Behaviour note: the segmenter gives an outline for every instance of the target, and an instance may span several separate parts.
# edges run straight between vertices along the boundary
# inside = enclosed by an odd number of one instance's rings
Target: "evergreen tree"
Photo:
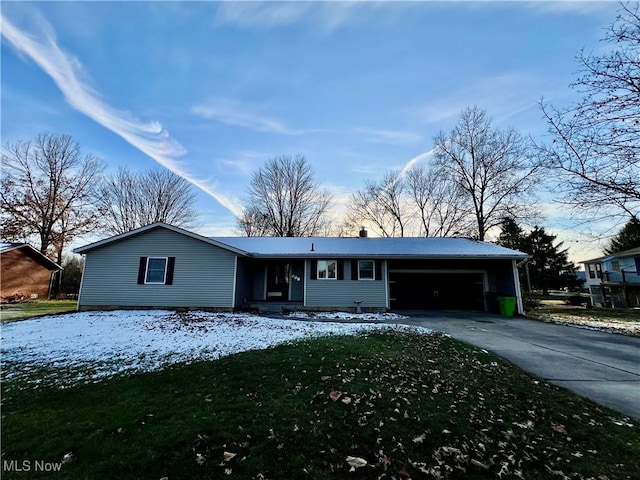
[[[616,236],[610,241],[609,245],[605,248],[604,252],[608,255],[635,248],[640,247],[640,220],[636,217],[632,217],[624,226]]]
[[[75,255],[70,255],[64,257],[62,276],[60,289],[61,293],[75,295],[79,293],[84,261],[82,257]]]
[[[562,249],[563,242],[555,243],[557,237],[549,234],[542,228],[537,226],[527,234],[513,218],[505,217],[501,223],[501,232],[496,243],[507,248],[518,250],[530,255],[531,257],[526,267],[520,268],[520,285],[530,285],[533,289],[542,290],[543,295],[548,295],[550,289],[558,289],[566,287],[571,290],[579,288],[583,282],[576,277],[576,267],[568,259],[568,249]],[[529,269],[529,279],[526,279],[525,270]]]
[[[497,239],[496,243],[504,247],[516,250],[524,251],[525,245],[525,234],[523,230],[512,217],[506,217],[502,219],[500,226],[501,232]]]
[[[572,289],[578,288],[582,282],[577,278],[575,265],[568,260],[568,249],[562,249],[563,241],[553,245],[557,237],[546,233],[544,228],[536,226],[526,237],[524,251],[532,256],[529,265],[530,278],[533,288],[542,290],[543,295],[549,295],[549,289],[557,289],[565,287]]]

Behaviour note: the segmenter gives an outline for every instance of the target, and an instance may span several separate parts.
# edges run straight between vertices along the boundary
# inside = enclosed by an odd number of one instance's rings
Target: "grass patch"
[[[0,305],[0,319],[2,323],[6,323],[14,321],[27,319],[39,316],[72,312],[77,309],[77,300],[44,300],[40,301],[10,304],[4,304]]]
[[[35,461],[58,462],[68,455],[58,478],[238,478],[243,479],[302,478],[325,479],[343,477],[359,479],[436,478],[465,479],[506,478],[594,478],[623,479],[640,478],[640,425],[568,392],[535,379],[495,357],[444,336],[389,332],[352,336],[324,337],[189,365],[177,365],[162,371],[123,377],[66,389],[44,388],[4,388],[2,416],[3,478],[51,478],[51,473],[34,472]],[[26,462],[33,467],[26,473],[7,472],[8,461]]]

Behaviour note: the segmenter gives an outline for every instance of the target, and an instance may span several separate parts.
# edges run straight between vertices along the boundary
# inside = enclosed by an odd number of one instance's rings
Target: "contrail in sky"
[[[116,109],[100,98],[99,94],[80,78],[82,68],[79,61],[66,53],[58,46],[51,26],[45,20],[39,19],[42,38],[37,38],[16,28],[4,15],[0,16],[2,27],[0,33],[18,52],[25,54],[50,76],[71,106],[104,127],[116,134],[161,165],[179,175],[211,196],[237,217],[241,215],[242,209],[236,200],[215,190],[210,184],[186,171],[179,158],[184,156],[188,151],[179,142],[172,138],[159,122],[144,122],[121,110]]]

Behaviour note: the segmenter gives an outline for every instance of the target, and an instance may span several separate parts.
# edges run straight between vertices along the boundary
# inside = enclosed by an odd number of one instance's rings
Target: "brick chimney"
[[[366,238],[368,237],[368,233],[365,227],[364,226],[360,228],[359,237],[362,238]]]

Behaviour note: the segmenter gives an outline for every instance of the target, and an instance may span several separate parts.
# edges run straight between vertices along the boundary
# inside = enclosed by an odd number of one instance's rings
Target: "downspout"
[[[517,264],[515,258],[512,262],[513,267],[514,283],[516,290],[517,310],[520,315],[524,315],[524,308],[523,303],[520,283],[519,278],[518,268],[529,261],[529,257],[527,257],[518,263]]]
[[[522,267],[520,266],[525,265],[525,269],[527,282],[527,292],[530,293],[532,292],[531,285],[529,270],[528,265],[530,258],[531,257],[527,257],[516,265],[517,268]]]
[[[231,306],[231,310],[234,311],[236,306],[236,293],[237,289],[238,273],[238,258],[237,254],[234,258],[234,275],[232,293]]]
[[[87,258],[86,254],[82,254],[83,262],[83,266],[82,270],[80,286],[78,294],[77,306],[76,308],[78,312],[80,310],[81,302],[81,298],[83,287],[85,276],[85,271],[87,262]]]

